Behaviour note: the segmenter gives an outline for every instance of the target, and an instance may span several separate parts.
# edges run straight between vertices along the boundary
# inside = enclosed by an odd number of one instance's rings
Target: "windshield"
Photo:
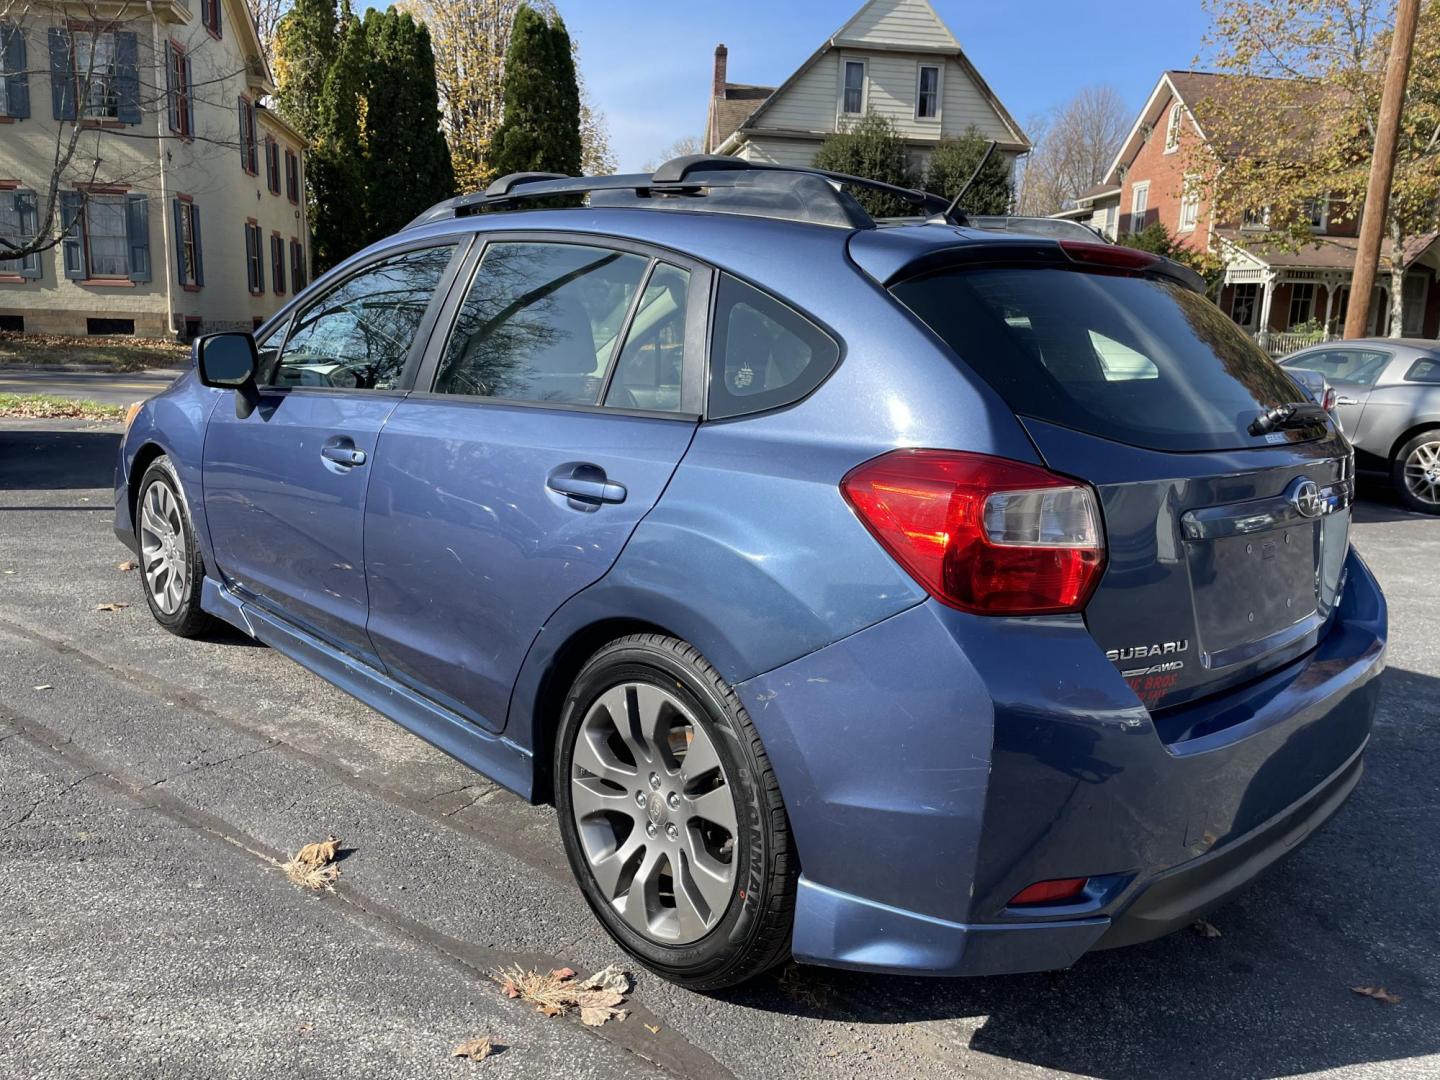
[[[947,269],[894,285],[893,294],[930,327],[1007,401],[1015,413],[1139,446],[1160,450],[1208,450],[1247,447],[1320,436],[1318,426],[1254,437],[1246,430],[1257,416],[1276,405],[1307,400],[1305,392],[1208,299],[1177,284],[1149,278],[1045,268]]]

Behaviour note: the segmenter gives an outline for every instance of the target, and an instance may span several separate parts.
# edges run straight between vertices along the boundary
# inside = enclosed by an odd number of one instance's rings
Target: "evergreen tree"
[[[963,136],[943,138],[934,151],[926,177],[926,188],[933,193],[952,199],[970,179],[989,146],[989,141],[976,128],[970,127]],[[961,208],[980,215],[1003,215],[1009,213],[1013,199],[1013,179],[1011,162],[997,149],[989,158],[961,201]]]
[[[365,245],[368,234],[367,216],[366,149],[362,134],[362,116],[365,110],[364,92],[368,68],[366,34],[360,21],[351,17],[341,31],[339,48],[323,85],[309,170],[314,207],[312,220],[314,261],[317,273],[330,268]]]
[[[362,138],[365,149],[365,242],[372,242],[400,229],[422,211],[456,192],[449,150],[439,126],[440,113],[435,73],[435,63],[428,30],[409,15],[392,8],[383,12],[368,10],[362,26],[366,49],[365,98]]]
[[[908,148],[903,137],[889,120],[871,112],[825,140],[815,157],[815,168],[876,180],[903,187],[915,187],[918,180],[910,164]],[[858,189],[851,192],[872,216],[898,216],[916,213],[914,207],[904,201],[881,193]]]
[[[582,155],[580,99],[570,38],[558,14],[549,19],[527,5],[517,11],[505,62],[504,93],[504,121],[494,137],[489,165],[496,175],[526,171],[556,172],[574,176],[580,172]]]
[[[319,126],[321,103],[325,81],[336,55],[340,32],[335,0],[295,0],[293,7],[281,19],[276,27],[274,67],[277,87],[276,102],[278,110],[293,127],[310,141],[315,139]]]

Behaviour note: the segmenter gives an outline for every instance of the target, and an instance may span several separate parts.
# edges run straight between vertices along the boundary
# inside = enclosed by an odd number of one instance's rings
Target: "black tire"
[[[161,626],[180,637],[197,638],[212,632],[216,626],[216,620],[201,609],[200,602],[204,568],[193,523],[178,475],[168,456],[162,455],[154,460],[145,471],[138,486],[134,521],[137,545],[141,547],[139,573],[140,586],[151,614]],[[176,507],[181,534],[178,545],[185,562],[185,580],[175,611],[166,611],[153,594],[147,573],[143,548],[141,516],[150,488],[155,484],[165,485]]]
[[[740,699],[696,649],[681,640],[657,634],[637,634],[618,639],[599,650],[578,673],[563,709],[555,749],[555,799],[567,856],[585,898],[606,930],[635,960],[665,979],[695,990],[714,990],[740,983],[789,958],[799,868],[778,783],[760,739]],[[737,826],[733,851],[735,884],[723,916],[699,939],[682,945],[664,944],[640,933],[624,920],[598,886],[586,857],[573,811],[571,783],[575,745],[583,719],[602,694],[622,683],[651,683],[679,699],[705,729],[732,787]]]
[[[1437,501],[1428,501],[1415,493],[1407,482],[1406,466],[1411,456],[1424,447],[1432,447],[1440,456],[1440,428],[1433,428],[1419,433],[1406,442],[1397,452],[1391,463],[1391,476],[1393,485],[1401,500],[1412,510],[1431,515],[1440,514],[1440,488],[1430,489]]]

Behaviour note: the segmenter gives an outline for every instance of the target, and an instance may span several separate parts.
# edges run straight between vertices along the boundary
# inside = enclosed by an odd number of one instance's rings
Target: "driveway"
[[[0,365],[0,393],[31,394],[45,394],[117,405],[125,405],[151,396],[166,388],[181,372],[177,370],[161,370],[121,373],[108,371],[56,370]]]
[[[0,973],[0,1076],[432,1076],[840,1078],[1093,1076],[1110,1078],[1435,1077],[1440,1074],[1440,731],[1440,522],[1405,513],[1382,495],[1359,505],[1354,540],[1384,583],[1392,606],[1392,650],[1367,773],[1347,809],[1291,857],[1212,919],[1220,938],[1187,931],[1144,946],[1086,957],[1070,972],[966,981],[883,978],[788,967],[732,992],[705,998],[641,974],[628,1020],[590,1029],[503,998],[486,973],[509,962],[594,969],[619,959],[572,885],[549,809],[523,804],[283,658],[234,634],[184,643],[154,625],[110,529],[109,487],[117,429],[51,421],[0,424]],[[274,867],[288,852],[333,833],[348,851],[336,893],[316,897],[296,891]],[[509,1049],[479,1066],[449,1059],[453,1045],[486,1032]],[[1403,999],[1389,1006],[1350,989],[1382,984]]]

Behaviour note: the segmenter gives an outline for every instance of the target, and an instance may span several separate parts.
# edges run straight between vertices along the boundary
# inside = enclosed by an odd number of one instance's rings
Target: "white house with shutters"
[[[871,111],[888,119],[907,139],[915,166],[926,167],[931,150],[944,137],[962,136],[973,127],[1012,160],[1030,149],[1032,144],[927,0],[869,0],[778,87],[728,82],[728,51],[723,44],[716,49],[711,101],[704,143],[705,152],[734,155],[753,161],[809,166],[824,139]]]
[[[0,243],[0,329],[76,335],[115,333],[173,337],[226,328],[250,328],[275,311],[309,276],[309,232],[304,200],[305,140],[260,102],[274,89],[253,21],[243,0],[151,0],[146,5],[33,0],[0,19],[0,241],[41,235],[64,238],[47,250],[8,261]]]

